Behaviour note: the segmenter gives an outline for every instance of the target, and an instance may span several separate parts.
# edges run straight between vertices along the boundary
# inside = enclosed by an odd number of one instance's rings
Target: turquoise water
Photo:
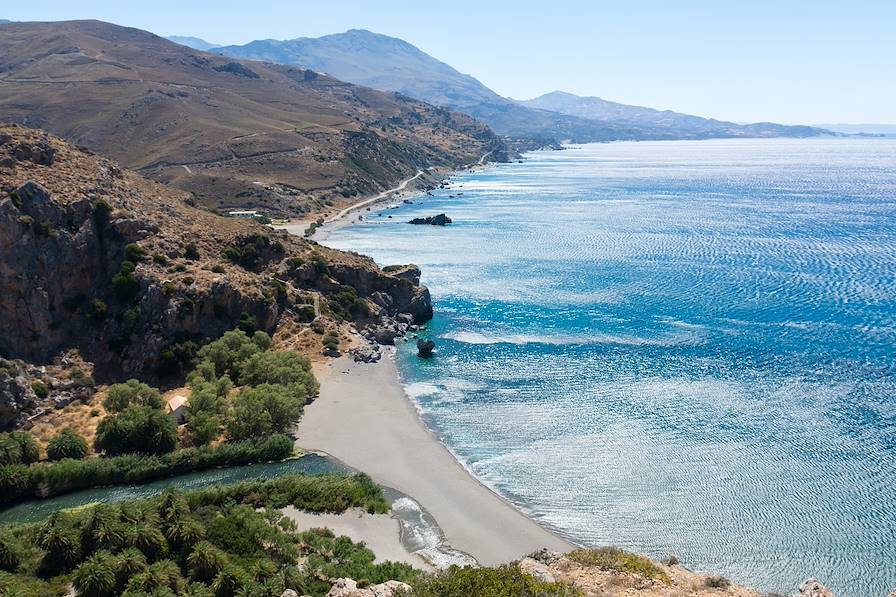
[[[437,340],[437,355],[430,362],[417,359],[408,345],[397,355],[403,379],[429,425],[473,473],[541,521],[586,544],[613,544],[659,557],[674,554],[687,566],[720,574],[765,590],[791,593],[806,576],[817,576],[843,597],[882,597],[896,586],[896,140],[823,139],[616,143],[530,154],[524,164],[501,165],[455,179],[452,186],[414,204],[365,215],[365,223],[334,232],[326,244],[371,255],[381,264],[417,262],[434,297],[436,316],[428,332]],[[444,212],[455,220],[446,228],[406,225],[408,219]]]

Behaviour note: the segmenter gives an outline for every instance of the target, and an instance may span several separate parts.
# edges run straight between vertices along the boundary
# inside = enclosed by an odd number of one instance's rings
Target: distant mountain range
[[[662,111],[650,108],[623,104],[602,99],[598,97],[583,97],[559,91],[555,91],[534,99],[518,102],[529,107],[552,111],[596,121],[627,125],[662,131],[684,138],[735,137],[805,137],[818,135],[822,132],[817,128],[809,126],[791,126],[769,123],[740,124],[695,116],[667,110]]]
[[[188,36],[180,36],[175,35],[171,36],[167,36],[166,39],[179,44],[187,46],[191,48],[203,51],[208,51],[220,47],[220,45],[210,43],[200,38]]]
[[[847,134],[858,134],[877,135],[896,136],[896,124],[871,123],[849,124],[841,123],[839,124],[821,124],[815,126],[836,132]]]
[[[364,30],[351,30],[344,33],[314,38],[300,38],[289,40],[257,40],[241,46],[222,46],[211,51],[233,57],[296,65],[327,73],[339,79],[383,90],[396,91],[413,98],[462,111],[483,121],[499,134],[512,137],[551,140],[601,141],[624,139],[677,139],[688,138],[782,136],[803,137],[824,134],[824,130],[806,126],[789,126],[766,123],[745,125],[609,102],[596,98],[584,98],[557,92],[521,103],[501,96],[473,77],[459,72],[451,66],[432,57],[406,41]]]

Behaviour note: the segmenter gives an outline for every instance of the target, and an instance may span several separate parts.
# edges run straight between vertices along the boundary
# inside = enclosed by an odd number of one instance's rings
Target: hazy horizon
[[[368,4],[355,0],[333,0],[321,6],[272,0],[221,9],[220,5],[206,0],[187,4],[161,0],[151,5],[125,5],[104,0],[89,0],[66,6],[49,0],[38,0],[6,8],[0,18],[20,21],[39,20],[97,19],[144,29],[160,35],[194,36],[215,44],[236,45],[259,39],[289,39],[321,36],[358,28],[401,38],[509,98],[528,99],[557,90],[619,102],[738,122],[770,121],[791,124],[896,124],[896,79],[884,74],[896,72],[896,42],[888,23],[896,22],[896,5],[881,1],[858,2],[845,7],[833,2],[818,2],[802,7],[764,1],[743,5],[699,0],[682,7],[646,0],[617,5],[576,2],[553,5],[526,1],[484,4],[461,0],[449,11],[405,1]]]

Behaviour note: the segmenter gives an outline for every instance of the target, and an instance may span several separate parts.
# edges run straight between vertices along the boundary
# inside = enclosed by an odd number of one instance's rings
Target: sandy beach
[[[541,548],[563,551],[571,549],[572,545],[527,517],[471,476],[423,424],[401,386],[394,362],[386,355],[376,364],[356,363],[345,357],[316,365],[315,371],[321,383],[320,397],[307,407],[298,429],[298,445],[304,449],[322,451],[370,475],[378,483],[397,490],[417,500],[439,525],[449,546],[473,556],[482,565],[505,563]]]

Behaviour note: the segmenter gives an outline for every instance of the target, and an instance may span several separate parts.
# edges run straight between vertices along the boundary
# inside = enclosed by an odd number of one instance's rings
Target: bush
[[[197,354],[200,365],[204,362],[212,363],[215,377],[219,377],[227,374],[233,379],[239,379],[242,373],[242,365],[253,355],[266,350],[271,346],[271,338],[262,332],[256,332],[251,337],[241,330],[234,330],[224,334],[218,339],[201,348]]]
[[[184,257],[189,260],[194,261],[199,259],[200,255],[197,247],[195,243],[189,243],[185,246],[184,253]]]
[[[177,446],[177,428],[174,422],[166,413],[148,406],[135,406],[126,408],[118,414],[104,418],[97,427],[96,448],[110,455],[117,455],[129,453],[160,454],[173,451]]]
[[[478,597],[570,597],[581,594],[575,589],[560,583],[545,583],[525,574],[516,565],[504,565],[496,568],[451,567],[432,576],[426,576],[412,581],[413,593],[414,597],[466,597],[474,595]]]
[[[87,453],[87,444],[84,438],[79,435],[70,428],[64,428],[48,442],[47,451],[47,456],[49,460],[54,461],[65,459],[81,459],[85,457]]]
[[[269,384],[262,384],[256,387],[246,388],[235,398],[233,410],[229,417],[227,424],[228,437],[232,440],[239,441],[252,438],[263,437],[272,433],[283,433],[300,418],[304,401],[284,386]]]
[[[730,587],[731,583],[727,578],[719,576],[710,576],[705,579],[705,586],[709,588],[716,588],[725,589]]]
[[[125,260],[134,263],[136,263],[142,260],[147,256],[148,252],[138,244],[134,243],[130,243],[124,247],[125,256]]]
[[[111,413],[118,413],[132,406],[147,406],[154,409],[162,409],[163,403],[159,391],[135,379],[131,379],[123,383],[115,384],[109,387],[106,397],[103,402],[103,406]]]
[[[31,388],[37,398],[42,399],[46,399],[49,394],[49,390],[45,384],[38,380],[36,380],[31,383]]]
[[[91,304],[91,307],[88,313],[88,318],[96,321],[104,319],[107,315],[108,309],[106,303],[99,299],[95,299]]]
[[[583,565],[595,567],[607,571],[616,571],[637,574],[649,579],[658,580],[664,583],[672,582],[667,574],[651,560],[643,556],[637,555],[612,546],[593,549],[578,549],[567,554],[570,559]]]

